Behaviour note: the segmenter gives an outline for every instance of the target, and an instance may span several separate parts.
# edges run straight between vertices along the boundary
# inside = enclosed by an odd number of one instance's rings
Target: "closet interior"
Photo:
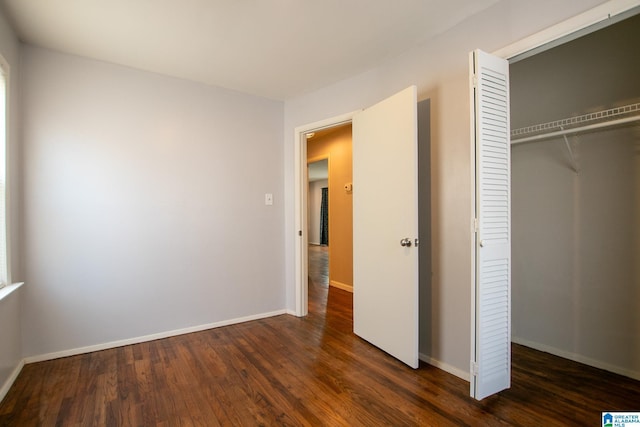
[[[640,54],[640,14],[609,26],[510,65],[512,151],[512,338],[515,342],[640,380]]]

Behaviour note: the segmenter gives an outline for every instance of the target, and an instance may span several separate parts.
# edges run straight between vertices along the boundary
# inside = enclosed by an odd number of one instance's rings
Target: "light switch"
[[[265,205],[273,205],[273,194],[269,193],[266,193],[265,196]]]

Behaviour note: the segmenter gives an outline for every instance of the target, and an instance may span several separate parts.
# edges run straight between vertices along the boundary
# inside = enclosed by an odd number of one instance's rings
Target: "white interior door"
[[[479,400],[510,387],[511,367],[511,234],[510,207],[511,203],[510,170],[509,64],[503,59],[478,50],[471,53],[471,62],[474,128],[475,139],[476,225],[475,245],[476,249],[474,295],[472,307],[472,356],[471,395]]]
[[[413,86],[355,115],[353,119],[353,217],[354,301],[353,305],[354,333],[415,369],[418,367],[418,250],[417,246],[418,228],[417,147],[417,88]]]

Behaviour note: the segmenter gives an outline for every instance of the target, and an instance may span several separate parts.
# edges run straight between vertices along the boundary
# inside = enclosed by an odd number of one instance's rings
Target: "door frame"
[[[351,123],[354,116],[358,111],[354,111],[347,113],[294,128],[294,170],[295,244],[295,315],[302,318],[308,314],[308,228],[307,222],[308,214],[307,210],[308,190],[307,153],[307,141],[306,134],[346,124]]]
[[[327,180],[328,184],[327,187],[330,188],[331,177],[330,174],[330,170],[331,159],[329,153],[327,153],[320,156],[313,157],[307,159],[307,167],[311,164],[325,160],[327,161]],[[328,196],[328,203],[329,209],[328,214],[329,222],[331,217],[331,194],[329,191]],[[310,183],[308,175],[306,181],[302,184],[307,186],[307,194],[308,192],[308,186]],[[309,219],[312,215],[311,212],[307,212],[307,224],[309,224]],[[328,247],[329,259],[330,257],[331,246]],[[311,231],[307,229],[307,239]],[[329,284],[331,279],[330,274],[330,266],[329,269]],[[331,229],[329,226],[329,233]],[[330,237],[328,241],[331,241]],[[305,146],[308,148],[306,143]],[[309,202],[309,200],[306,201]]]
[[[640,0],[610,0],[606,2],[547,28],[494,51],[490,54],[509,60],[510,64],[578,38],[623,20],[640,12]]]

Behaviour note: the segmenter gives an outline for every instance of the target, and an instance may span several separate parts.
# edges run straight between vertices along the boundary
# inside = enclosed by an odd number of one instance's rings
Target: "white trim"
[[[21,283],[16,283],[2,287],[0,289],[0,301],[2,300],[19,288],[23,285],[24,285],[24,282],[19,282]]]
[[[457,377],[462,379],[466,381],[470,381],[470,376],[469,372],[467,372],[428,356],[422,353],[419,354],[419,359],[424,362]]]
[[[470,307],[470,365],[476,362],[476,316],[477,310],[476,297],[477,259],[476,261],[477,237],[477,193],[476,173],[477,165],[476,155],[475,126],[476,119],[475,108],[475,80],[476,76],[474,56],[473,51],[468,54],[469,74],[469,112],[470,118],[469,135],[471,159],[470,164],[470,188],[471,192],[470,217],[470,238],[471,242],[470,251],[471,266]],[[470,395],[473,396],[475,388],[475,376],[471,376],[471,370],[464,375],[469,382],[470,391]]]
[[[346,284],[333,280],[331,280],[329,284],[334,287],[348,292],[353,293],[353,286],[351,285]]]
[[[512,343],[521,345],[540,351],[548,353],[566,359],[618,374],[637,380],[640,380],[640,372],[627,369],[594,359],[575,353],[559,349],[554,347],[520,338],[512,337]]]
[[[21,360],[18,364],[14,369],[11,374],[7,379],[0,389],[0,403],[4,399],[17,378],[25,364],[25,360]]]
[[[4,246],[6,267],[6,276],[7,284],[12,283],[11,258],[10,248],[11,234],[11,227],[9,226],[11,219],[10,209],[11,181],[10,175],[12,168],[9,162],[10,138],[12,130],[11,118],[13,114],[11,107],[11,101],[13,96],[11,88],[11,69],[10,65],[0,53],[0,72],[4,73],[5,89],[5,104],[4,108],[5,112],[4,161],[5,172],[4,213],[4,228],[5,239]]]
[[[295,225],[294,234],[295,242],[294,246],[295,250],[295,285],[295,315],[299,317],[307,316],[308,311],[308,276],[307,253],[308,240],[307,219],[307,169],[302,166],[307,164],[306,153],[306,134],[352,122],[355,111],[331,118],[300,126],[294,129],[294,213]],[[299,235],[300,230],[302,235]]]
[[[510,59],[529,51],[571,35],[574,33],[629,11],[634,8],[640,6],[640,0],[609,0],[609,1],[557,24],[529,36],[493,52],[492,54],[506,59]]]
[[[279,311],[270,312],[223,321],[164,332],[106,343],[83,347],[45,354],[27,357],[23,360],[27,364],[87,353],[129,345],[141,343],[175,336],[217,328],[280,315],[287,314],[286,310],[277,310]]]

